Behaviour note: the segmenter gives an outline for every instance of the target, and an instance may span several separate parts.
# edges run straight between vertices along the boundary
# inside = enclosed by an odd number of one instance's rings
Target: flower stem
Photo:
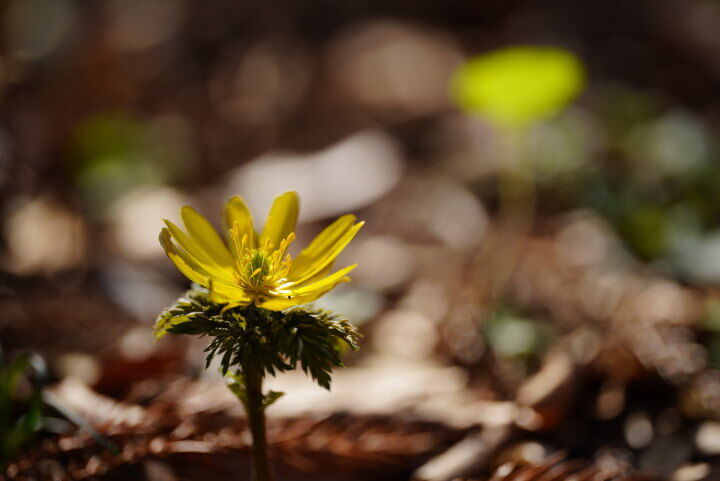
[[[271,481],[269,466],[268,461],[266,431],[265,408],[263,405],[262,382],[262,377],[257,374],[246,374],[245,379],[245,385],[247,397],[246,409],[248,421],[252,436],[252,454],[251,458],[252,466],[252,481]]]

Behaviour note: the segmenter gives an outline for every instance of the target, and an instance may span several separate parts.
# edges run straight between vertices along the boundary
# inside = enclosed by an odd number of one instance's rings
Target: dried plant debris
[[[446,292],[448,309],[438,327],[438,351],[449,361],[469,367],[472,378],[484,383],[503,398],[512,399],[525,380],[542,367],[547,348],[555,345],[564,337],[575,337],[566,348],[572,356],[591,367],[592,373],[607,381],[607,386],[618,392],[639,379],[657,376],[682,389],[690,382],[698,392],[696,379],[712,367],[711,339],[703,340],[704,305],[712,294],[696,288],[687,287],[647,270],[629,260],[619,260],[609,255],[585,259],[568,244],[568,226],[555,231],[531,234],[517,242],[518,247],[513,264],[507,267],[506,282],[488,282],[488,265],[480,262],[477,268],[459,269],[454,277],[449,277]],[[495,252],[495,245],[505,240],[493,230],[479,247],[478,254]],[[705,411],[716,411],[705,400]]]
[[[695,341],[689,328],[697,325],[701,312],[701,293],[664,278],[644,273],[635,265],[614,264],[607,258],[577,259],[564,243],[562,230],[554,236],[528,239],[508,286],[510,295],[520,304],[544,313],[560,325],[571,329],[583,323],[589,323],[604,333],[604,338],[628,350],[647,368],[656,371],[670,381],[681,383],[704,368],[703,348]]]
[[[328,472],[355,476],[362,473],[380,475],[408,473],[431,455],[443,450],[458,438],[458,433],[448,430],[443,425],[383,417],[360,417],[337,414],[320,420],[302,419],[280,426],[274,442],[277,455],[296,469],[307,474]]]
[[[512,428],[508,426],[498,426],[471,433],[446,451],[430,460],[414,472],[412,477],[413,481],[449,481],[457,479],[470,473],[479,472],[491,462],[493,457],[501,446],[506,443],[512,434]]]
[[[491,449],[494,454],[489,457],[487,447],[481,450],[465,448],[465,452],[475,456],[474,463],[466,462],[467,455],[450,455],[456,446],[419,469],[413,474],[412,481],[450,481],[454,480],[481,481],[660,481],[668,480],[699,481],[713,471],[708,463],[685,464],[667,476],[660,475],[651,469],[638,469],[634,467],[631,456],[624,449],[605,448],[597,451],[591,460],[575,456],[568,456],[566,452],[554,450],[534,440],[526,440],[515,442],[507,442],[507,435],[501,449],[494,445]],[[483,436],[476,436],[477,440],[494,438],[495,433],[487,433]]]
[[[84,279],[82,274],[70,275],[51,280],[36,277],[22,278],[0,272],[0,311],[4,314],[0,320],[0,335],[5,349],[9,352],[20,350],[36,352],[48,356],[60,355],[69,352],[80,352],[98,356],[106,355],[113,350],[118,338],[129,329],[138,325],[137,321],[115,304],[96,285],[97,281]]]
[[[430,455],[445,448],[457,435],[441,426],[386,418],[360,417],[338,414],[319,419],[305,418],[272,421],[269,425],[271,455],[278,470],[296,475],[313,475],[344,474],[349,479],[371,476],[380,478],[409,472]],[[233,423],[222,415],[202,420],[205,429],[187,429],[189,423],[180,426],[171,432],[142,434],[129,432],[107,436],[108,440],[121,450],[116,456],[101,447],[90,437],[81,433],[61,437],[55,442],[46,441],[40,448],[29,453],[27,457],[11,465],[7,471],[8,478],[17,480],[44,479],[78,480],[91,478],[104,473],[128,472],[129,467],[141,465],[149,460],[164,459],[175,469],[192,459],[200,459],[209,469],[192,479],[201,479],[220,470],[224,459],[234,458],[236,463],[248,462],[248,433],[244,422],[237,420]]]
[[[191,414],[161,399],[146,406],[116,402],[85,387],[67,384],[54,391],[56,398],[63,400],[76,412],[90,420],[100,435],[117,448],[116,454],[104,448],[89,434],[80,430],[52,439],[47,439],[23,458],[10,465],[6,473],[11,480],[45,480],[118,479],[134,476],[140,479],[154,479],[147,472],[168,471],[182,474],[182,479],[205,479],[212,475],[231,480],[247,471],[236,468],[246,462],[249,454],[249,434],[244,420],[225,410],[200,410]],[[378,479],[407,474],[431,456],[443,450],[456,441],[463,434],[439,424],[385,416],[356,416],[344,414],[332,414],[323,416],[286,419],[269,419],[269,435],[273,462],[281,476],[319,476],[341,474],[347,479]],[[190,465],[199,463],[207,469],[202,470]]]
[[[520,463],[508,462],[501,465],[488,477],[474,479],[488,481],[660,481],[662,479],[638,473],[626,467],[614,465],[604,465],[598,462],[588,462],[577,459],[566,459],[563,453],[556,453],[537,463]]]

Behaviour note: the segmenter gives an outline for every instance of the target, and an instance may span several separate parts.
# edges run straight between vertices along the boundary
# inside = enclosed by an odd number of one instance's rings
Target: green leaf
[[[263,408],[267,408],[275,402],[285,394],[284,392],[273,391],[269,391],[268,393],[264,395],[263,400]]]
[[[239,372],[226,373],[227,383],[228,387],[243,404],[247,410],[248,398],[243,375]],[[263,396],[262,405],[262,409],[265,409],[271,405],[284,395],[284,392],[270,391]]]
[[[354,350],[359,349],[358,343],[359,333],[348,321],[325,311],[298,308],[284,313],[273,325],[273,337],[277,347],[287,359],[288,364],[295,366],[298,362],[302,370],[310,375],[320,386],[330,389],[332,367],[343,367],[338,347],[338,342],[345,342]]]
[[[11,411],[13,399],[17,386],[23,376],[30,365],[30,357],[26,354],[22,354],[15,358],[7,367],[0,370],[0,438],[5,438],[9,437],[12,430],[11,425]]]
[[[20,448],[32,438],[42,426],[42,412],[43,406],[42,391],[47,375],[44,363],[38,355],[20,354],[7,367],[0,367],[0,467],[7,461],[16,455]],[[28,399],[17,399],[17,391],[20,381],[29,373],[31,366],[35,372],[32,391]]]
[[[171,333],[178,334],[201,335],[211,331],[216,328],[220,327],[220,323],[203,315],[193,315],[187,317],[187,319],[182,322],[171,324],[165,331]]]
[[[198,322],[209,321],[221,312],[222,306],[213,302],[209,297],[208,290],[195,284],[191,289],[187,291],[183,297],[161,312],[156,321],[154,329],[154,336],[156,341],[162,338],[166,333],[171,332],[179,334],[200,334],[201,327],[207,327],[196,324],[184,328],[178,326],[191,321]]]
[[[344,319],[325,311],[302,308],[282,312],[265,310],[252,305],[223,310],[223,306],[210,300],[207,290],[196,286],[183,297],[159,315],[155,328],[155,336],[157,340],[167,333],[208,336],[212,339],[206,349],[206,369],[216,357],[220,357],[220,370],[224,376],[234,367],[240,376],[250,374],[262,377],[293,369],[298,365],[322,387],[330,388],[332,367],[341,366],[340,345],[344,343],[354,350],[359,349],[358,342],[360,335],[354,326]],[[229,388],[242,400],[244,386],[240,377],[229,384]],[[267,403],[272,403],[279,397],[280,393],[268,394]]]
[[[243,376],[238,372],[233,373],[229,373],[225,374],[227,379],[227,385],[230,390],[242,403],[247,409],[248,404],[248,400]]]

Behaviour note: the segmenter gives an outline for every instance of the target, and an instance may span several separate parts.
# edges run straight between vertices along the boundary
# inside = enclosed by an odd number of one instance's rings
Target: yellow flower
[[[248,305],[252,303],[259,307],[271,310],[283,310],[293,306],[314,301],[339,284],[351,280],[347,275],[357,264],[346,267],[330,274],[335,259],[361,228],[364,222],[357,223],[354,215],[343,215],[324,230],[293,260],[286,250],[294,238],[300,200],[295,192],[288,192],[276,198],[260,235],[255,231],[249,209],[239,196],[232,197],[225,205],[223,219],[225,238],[224,242],[211,224],[193,208],[186,206],[180,210],[186,233],[167,219],[160,235],[160,241],[167,255],[179,270],[189,279],[208,288],[212,299],[229,307]]]
[[[585,84],[585,73],[581,61],[569,51],[553,47],[515,46],[501,49],[471,59],[459,68],[455,74],[451,87],[454,99],[461,108],[470,114],[480,114],[497,126],[520,128],[544,120],[563,108],[582,91]]]

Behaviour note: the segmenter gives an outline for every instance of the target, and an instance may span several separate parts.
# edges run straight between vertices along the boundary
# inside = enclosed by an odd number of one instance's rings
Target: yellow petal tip
[[[190,215],[198,215],[198,213],[196,209],[189,205],[184,205],[186,206],[181,207],[180,212],[181,216],[184,219],[185,216],[189,214]]]

